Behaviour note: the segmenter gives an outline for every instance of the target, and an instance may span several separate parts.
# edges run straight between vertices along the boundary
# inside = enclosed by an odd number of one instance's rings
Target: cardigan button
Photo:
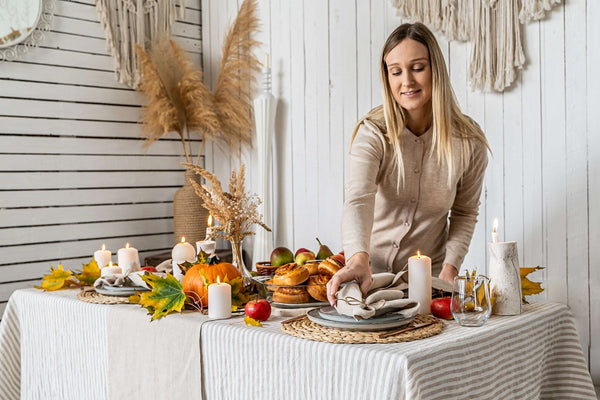
[[[399,247],[397,242],[393,242],[393,248],[398,249],[396,248],[400,248]]]

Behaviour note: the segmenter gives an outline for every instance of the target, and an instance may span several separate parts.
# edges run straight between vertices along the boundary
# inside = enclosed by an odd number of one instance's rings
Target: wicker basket
[[[205,239],[206,233],[207,221],[209,214],[207,210],[202,206],[202,199],[195,194],[194,188],[190,182],[191,179],[199,184],[201,183],[201,176],[190,170],[185,170],[185,182],[183,187],[178,189],[174,197],[174,243],[178,243],[184,235],[187,241],[195,247],[195,242]]]

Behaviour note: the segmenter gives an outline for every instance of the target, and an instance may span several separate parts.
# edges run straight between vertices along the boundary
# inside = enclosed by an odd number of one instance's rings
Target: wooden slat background
[[[104,242],[114,253],[128,241],[140,251],[140,257],[170,249],[173,244],[172,200],[175,192],[183,183],[181,145],[174,135],[155,143],[145,152],[140,136],[139,109],[144,99],[138,93],[117,82],[113,70],[114,62],[107,49],[104,33],[99,23],[94,0],[57,0],[52,28],[38,48],[32,49],[20,60],[0,64],[0,317],[13,290],[34,286],[51,265],[62,262],[65,268],[79,269]],[[196,64],[201,65],[202,34],[200,0],[186,0],[186,17],[173,25],[173,37],[190,55]]]
[[[486,271],[487,249],[493,218],[500,218],[500,239],[518,241],[521,265],[548,267],[533,278],[546,280],[547,290],[539,299],[568,303],[575,316],[582,346],[596,382],[600,382],[600,252],[600,128],[600,78],[597,71],[600,60],[600,24],[600,3],[596,1],[578,2],[559,5],[542,21],[525,24],[522,29],[527,64],[512,87],[501,94],[472,92],[468,86],[468,70],[470,63],[470,44],[450,42],[438,35],[449,68],[453,86],[463,110],[480,124],[486,133],[493,152],[487,172],[478,225],[464,267]],[[276,128],[275,161],[275,245],[316,248],[316,235],[335,250],[341,250],[340,222],[349,138],[357,120],[380,102],[378,59],[386,36],[402,22],[388,1],[378,0],[259,0],[260,13],[263,24],[260,39],[265,43],[257,53],[261,59],[270,51],[273,70],[273,92],[279,100]],[[214,84],[223,32],[242,0],[213,1],[203,0],[203,53],[206,77]],[[207,162],[223,178],[236,163],[222,161],[220,154],[208,151]],[[244,160],[253,164],[253,154]]]

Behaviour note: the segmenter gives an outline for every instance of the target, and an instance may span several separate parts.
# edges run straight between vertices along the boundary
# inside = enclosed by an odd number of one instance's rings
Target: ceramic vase
[[[522,301],[520,271],[517,247],[517,242],[498,242],[488,243],[489,259],[489,277],[491,281],[491,288],[495,301],[493,308],[493,314],[498,315],[517,315],[521,313]]]

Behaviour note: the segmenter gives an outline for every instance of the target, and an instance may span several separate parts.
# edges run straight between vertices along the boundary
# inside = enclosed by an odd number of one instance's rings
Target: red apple
[[[294,262],[299,265],[303,265],[307,262],[313,260],[315,260],[315,256],[313,252],[309,251],[305,252],[302,252],[297,254]]]
[[[436,298],[431,301],[431,313],[435,316],[439,318],[449,320],[454,319],[450,309],[451,297],[442,297],[440,298]]]
[[[298,254],[305,252],[308,252],[313,253],[308,249],[304,248],[300,248],[297,250],[296,251],[294,255],[294,258],[298,256]]]
[[[266,321],[270,317],[271,311],[271,307],[268,301],[264,299],[258,299],[256,300],[252,300],[247,303],[245,307],[245,314],[249,317],[259,321]]]
[[[345,265],[345,258],[343,254],[340,253],[332,256],[331,257],[337,260],[343,265]]]
[[[146,267],[142,267],[141,270],[144,271],[153,272],[157,272],[157,269],[155,267],[149,266],[144,266]]]

